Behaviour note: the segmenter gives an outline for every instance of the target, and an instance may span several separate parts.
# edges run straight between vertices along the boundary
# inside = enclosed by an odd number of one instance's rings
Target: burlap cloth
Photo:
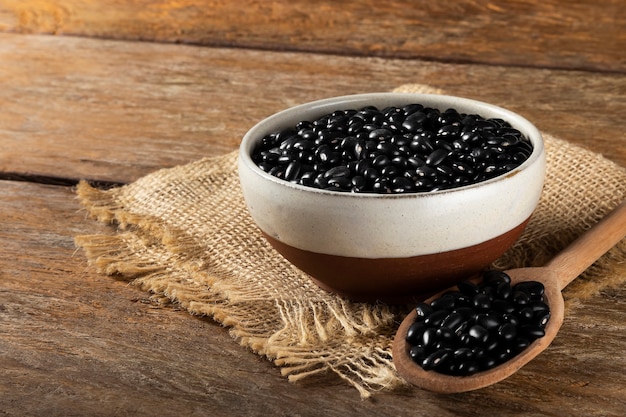
[[[101,273],[126,279],[151,294],[156,301],[176,304],[195,315],[205,315],[230,328],[230,333],[240,344],[273,361],[291,382],[322,373],[334,373],[355,387],[364,398],[373,391],[397,387],[405,383],[395,372],[391,354],[392,337],[409,307],[349,302],[317,288],[306,275],[281,258],[263,239],[247,213],[239,187],[236,165],[237,154],[233,153],[155,172],[131,184],[106,191],[95,189],[83,182],[77,188],[78,197],[89,213],[100,221],[117,225],[115,235],[76,236],[76,244],[83,248],[89,261]],[[626,170],[596,154],[544,133],[547,151],[547,178],[542,198],[525,232],[517,244],[495,263],[498,268],[541,265],[614,207],[626,197]],[[626,239],[618,245],[564,291],[567,301],[582,300],[608,287],[622,285],[626,279]],[[402,92],[437,92],[425,86],[412,84],[396,89]]]

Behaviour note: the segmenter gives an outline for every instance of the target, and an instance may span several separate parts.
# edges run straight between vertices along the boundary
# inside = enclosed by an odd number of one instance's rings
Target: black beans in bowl
[[[521,282],[512,286],[510,277],[503,271],[490,271],[483,275],[482,282],[477,284],[466,281],[458,284],[457,290],[450,291],[428,303],[422,303],[416,306],[417,318],[407,331],[406,341],[410,347],[409,352],[411,359],[425,370],[433,370],[446,375],[464,376],[488,370],[509,360],[524,350],[536,339],[544,336],[544,329],[550,317],[549,307],[544,301],[544,287],[542,283],[534,281]]]
[[[399,107],[391,106],[380,109],[372,105],[358,109],[338,110],[311,121],[300,121],[291,127],[265,135],[253,150],[252,159],[260,169],[278,178],[305,186],[343,192],[393,194],[437,191],[481,182],[510,172],[527,160],[534,149],[529,139],[503,119],[482,117],[476,114],[465,114],[451,108],[444,111],[414,103]]]

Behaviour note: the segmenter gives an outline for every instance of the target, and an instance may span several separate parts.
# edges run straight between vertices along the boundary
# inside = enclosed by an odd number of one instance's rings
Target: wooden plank
[[[247,50],[33,35],[0,34],[0,174],[5,178],[60,178],[128,182],[157,169],[185,163],[204,156],[221,154],[236,149],[242,136],[253,124],[272,113],[299,103],[330,96],[376,91],[389,91],[401,84],[419,82],[441,88],[452,94],[470,97],[507,107],[524,115],[541,129],[604,154],[615,162],[626,166],[626,75],[435,63],[416,60],[395,60]]]
[[[565,324],[552,347],[508,380],[479,391],[446,397],[411,388],[397,393],[377,393],[372,401],[362,401],[355,390],[337,379],[322,377],[294,384],[286,381],[271,363],[241,348],[226,331],[207,318],[192,317],[172,306],[158,307],[149,295],[112,278],[96,275],[73,245],[73,235],[88,233],[109,233],[108,228],[86,219],[69,187],[0,181],[0,242],[3,254],[0,260],[0,412],[7,415],[132,415],[136,416],[227,415],[317,416],[322,409],[325,416],[394,416],[410,414],[448,416],[496,415],[505,417],[523,415],[618,416],[626,407],[625,377],[626,357],[621,354],[626,343],[626,288],[607,291],[567,313]]]
[[[409,0],[343,2],[339,7],[334,0],[325,0],[312,3],[306,0],[272,1],[244,0],[240,1],[158,0],[114,1],[54,0],[4,0],[0,6],[0,30],[27,33],[67,34],[109,38],[190,43],[195,44],[352,55],[412,58],[421,58],[430,60],[626,72],[626,34],[626,11],[621,0],[580,0],[573,3],[561,0],[490,1],[462,0],[417,3]]]

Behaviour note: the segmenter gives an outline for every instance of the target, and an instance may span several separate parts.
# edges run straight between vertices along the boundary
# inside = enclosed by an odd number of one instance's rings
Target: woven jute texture
[[[152,294],[155,300],[178,305],[194,315],[208,316],[227,327],[236,341],[274,362],[289,380],[294,381],[317,374],[336,374],[352,385],[365,397],[378,390],[395,388],[405,383],[395,372],[391,354],[392,337],[409,306],[393,306],[350,302],[321,290],[303,273],[284,260],[262,237],[247,213],[239,186],[236,165],[237,153],[233,153],[155,172],[131,184],[105,191],[80,183],[77,190],[79,199],[91,216],[116,227],[111,235],[77,236],[76,245],[83,248],[90,263],[101,273],[124,279]],[[493,267],[540,266],[626,198],[626,170],[596,154],[544,133],[547,151],[547,178],[542,198],[523,236]],[[626,241],[622,241],[563,292],[570,308],[608,287],[622,285],[626,280]],[[402,92],[439,92],[413,83],[396,89]]]

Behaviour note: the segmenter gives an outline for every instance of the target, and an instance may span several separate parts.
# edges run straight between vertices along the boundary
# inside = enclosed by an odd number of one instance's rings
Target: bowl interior
[[[520,131],[529,139],[533,146],[533,151],[527,160],[517,167],[514,171],[522,170],[536,162],[541,156],[544,151],[543,139],[540,132],[530,121],[518,114],[504,108],[476,100],[454,96],[434,94],[400,93],[368,93],[328,98],[302,104],[286,109],[268,117],[256,124],[245,134],[240,147],[240,157],[245,165],[257,174],[266,177],[272,181],[277,181],[289,187],[301,188],[311,191],[337,194],[339,192],[316,189],[281,180],[261,170],[252,160],[252,152],[265,135],[290,127],[303,120],[311,121],[337,110],[358,109],[372,104],[380,109],[390,106],[402,106],[413,103],[417,103],[444,111],[452,107],[461,113],[472,114],[477,114],[485,118],[500,118],[510,123],[512,127]],[[353,195],[359,198],[385,198],[384,195],[367,193]],[[475,184],[457,188],[475,187],[491,181],[497,181],[500,176]]]

